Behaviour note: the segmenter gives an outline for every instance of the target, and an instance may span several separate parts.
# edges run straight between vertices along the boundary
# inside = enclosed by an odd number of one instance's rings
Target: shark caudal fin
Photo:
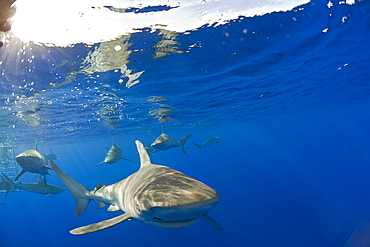
[[[65,185],[75,197],[77,202],[76,207],[75,216],[77,217],[81,215],[84,212],[88,205],[90,201],[89,197],[88,199],[89,194],[89,190],[84,186],[72,178],[70,177],[65,173],[51,160],[49,160],[50,163],[52,167],[52,170],[54,170],[59,178]]]
[[[195,143],[193,142],[192,141],[193,145],[195,145],[198,149],[199,147],[200,152],[202,152],[203,148],[203,146]]]
[[[137,140],[135,142],[138,152],[138,153],[140,157],[140,169],[146,166],[151,165],[151,162],[150,157],[147,152],[145,148],[141,142]]]
[[[5,198],[7,197],[8,193],[14,191],[14,190],[16,186],[16,185],[5,173],[1,172],[2,176],[1,178],[3,183],[7,183],[6,193],[4,197]]]
[[[179,146],[184,154],[185,152],[186,154],[184,146],[187,140],[190,138],[191,134],[188,135],[180,140],[178,141],[179,145]]]
[[[111,227],[124,221],[132,218],[131,214],[127,213],[125,213],[123,214],[113,218],[96,223],[74,229],[70,231],[71,234],[76,235],[80,235],[94,232],[98,231]]]

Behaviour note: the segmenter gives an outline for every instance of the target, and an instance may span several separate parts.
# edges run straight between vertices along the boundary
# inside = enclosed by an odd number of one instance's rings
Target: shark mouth
[[[167,221],[154,217],[153,220],[145,221],[146,224],[156,227],[164,229],[174,229],[172,230],[188,228],[189,227],[196,223],[200,218],[196,218],[183,220],[169,221]]]

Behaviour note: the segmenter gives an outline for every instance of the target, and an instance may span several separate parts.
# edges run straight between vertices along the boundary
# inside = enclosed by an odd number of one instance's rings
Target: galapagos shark
[[[216,144],[221,145],[220,143],[221,137],[212,137],[208,138],[202,145],[197,144],[193,142],[194,145],[199,148],[201,152],[202,152],[204,148],[211,146]]]
[[[139,153],[141,166],[139,170],[128,177],[114,184],[105,186],[100,184],[94,191],[90,191],[84,186],[63,172],[53,161],[50,161],[53,170],[74,196],[77,202],[75,215],[80,216],[84,211],[92,199],[99,203],[98,209],[110,204],[108,211],[116,211],[121,210],[125,212],[121,215],[104,221],[70,230],[70,233],[76,235],[90,233],[105,229],[130,219],[135,219],[145,224],[160,228],[169,229],[180,229],[189,227],[196,223],[198,220],[202,219],[217,229],[222,230],[221,226],[207,214],[218,204],[219,200],[218,192],[203,183],[167,166],[152,164],[149,156],[141,142],[135,141]]]
[[[9,191],[9,192],[15,190],[13,189],[18,188],[24,190],[35,193],[49,195],[58,194],[66,190],[67,189],[51,184],[45,185],[44,181],[41,175],[40,175],[38,179],[38,183],[31,183],[13,182],[7,175],[2,172],[2,175],[1,180],[6,181]]]
[[[44,181],[40,175],[37,183],[24,183],[20,182],[15,184],[15,187],[17,187],[28,192],[30,192],[47,195],[47,196],[61,193],[67,189],[55,185],[49,184],[45,185]]]
[[[110,148],[106,147],[107,150],[108,148],[108,151],[103,161],[97,164],[98,165],[105,163],[111,164],[116,163],[118,160],[123,159],[132,162],[131,160],[127,159],[122,157],[122,149],[115,144],[115,140],[113,138],[113,143],[111,147]]]
[[[44,159],[47,161],[50,160],[54,160],[58,159],[57,155],[54,153],[53,152],[51,148],[49,146],[50,152],[50,153],[44,155]]]
[[[37,140],[35,150],[28,150],[23,152],[16,156],[16,158],[15,158],[18,163],[22,168],[22,169],[18,174],[15,179],[15,181],[26,172],[35,173],[37,173],[43,176],[45,185],[47,185],[46,181],[46,177],[47,173],[49,176],[48,169],[52,169],[46,165],[46,161],[44,157],[37,150]]]
[[[165,133],[163,132],[160,136],[159,135],[151,145],[151,147],[155,149],[156,150],[166,150],[179,147],[182,151],[183,153],[187,153],[185,151],[184,145],[191,135],[192,134],[190,134],[178,141],[175,140]]]

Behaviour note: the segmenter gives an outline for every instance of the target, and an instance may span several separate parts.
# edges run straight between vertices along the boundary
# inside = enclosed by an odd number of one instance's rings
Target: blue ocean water
[[[61,246],[264,246],[370,246],[370,199],[368,191],[370,187],[370,128],[369,108],[370,30],[370,1],[357,1],[353,4],[347,4],[343,1],[327,1],[315,0],[289,11],[272,13],[249,18],[241,17],[226,24],[205,26],[182,34],[146,29],[117,41],[88,46],[81,44],[65,48],[23,43],[14,37],[7,46],[0,48],[1,121],[0,142],[16,146],[16,154],[34,148],[37,139],[39,151],[43,154],[53,151],[59,158],[54,162],[64,171],[91,190],[99,183],[108,185],[117,182],[139,169],[139,161],[134,141],[139,140],[146,144],[151,143],[162,131],[162,123],[166,133],[178,140],[191,133],[185,154],[176,148],[151,155],[152,163],[167,165],[207,184],[218,191],[221,199],[219,205],[209,213],[224,229],[220,232],[202,221],[188,229],[173,231],[154,228],[132,220],[102,231],[81,236],[68,234],[71,229],[111,218],[120,214],[96,208],[98,204],[92,201],[82,216],[74,217],[75,200],[70,192],[47,196],[24,191],[12,192],[5,198],[0,199],[6,205],[0,205],[0,246],[8,247]],[[114,164],[95,165],[104,159],[106,148],[112,145],[112,137],[123,150],[123,157],[130,159],[133,163],[122,160]],[[191,142],[202,144],[208,137],[221,137],[221,145],[213,145],[201,152]],[[47,183],[64,186],[55,174],[51,172]],[[33,174],[24,174],[21,182],[36,182],[38,177]],[[122,47],[115,53],[103,52],[118,45]]]

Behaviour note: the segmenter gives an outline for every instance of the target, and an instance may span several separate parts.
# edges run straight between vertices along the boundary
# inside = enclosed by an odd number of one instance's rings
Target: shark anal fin
[[[108,209],[106,210],[109,211],[119,211],[120,209],[118,206],[114,205],[110,205]]]
[[[77,228],[74,229],[70,231],[71,234],[76,235],[80,235],[94,232],[102,230],[113,226],[131,218],[132,218],[131,214],[127,213],[115,217],[104,221],[103,221],[85,226]]]
[[[222,228],[214,219],[207,215],[204,215],[202,218],[204,221],[218,230],[220,230],[221,232]]]

